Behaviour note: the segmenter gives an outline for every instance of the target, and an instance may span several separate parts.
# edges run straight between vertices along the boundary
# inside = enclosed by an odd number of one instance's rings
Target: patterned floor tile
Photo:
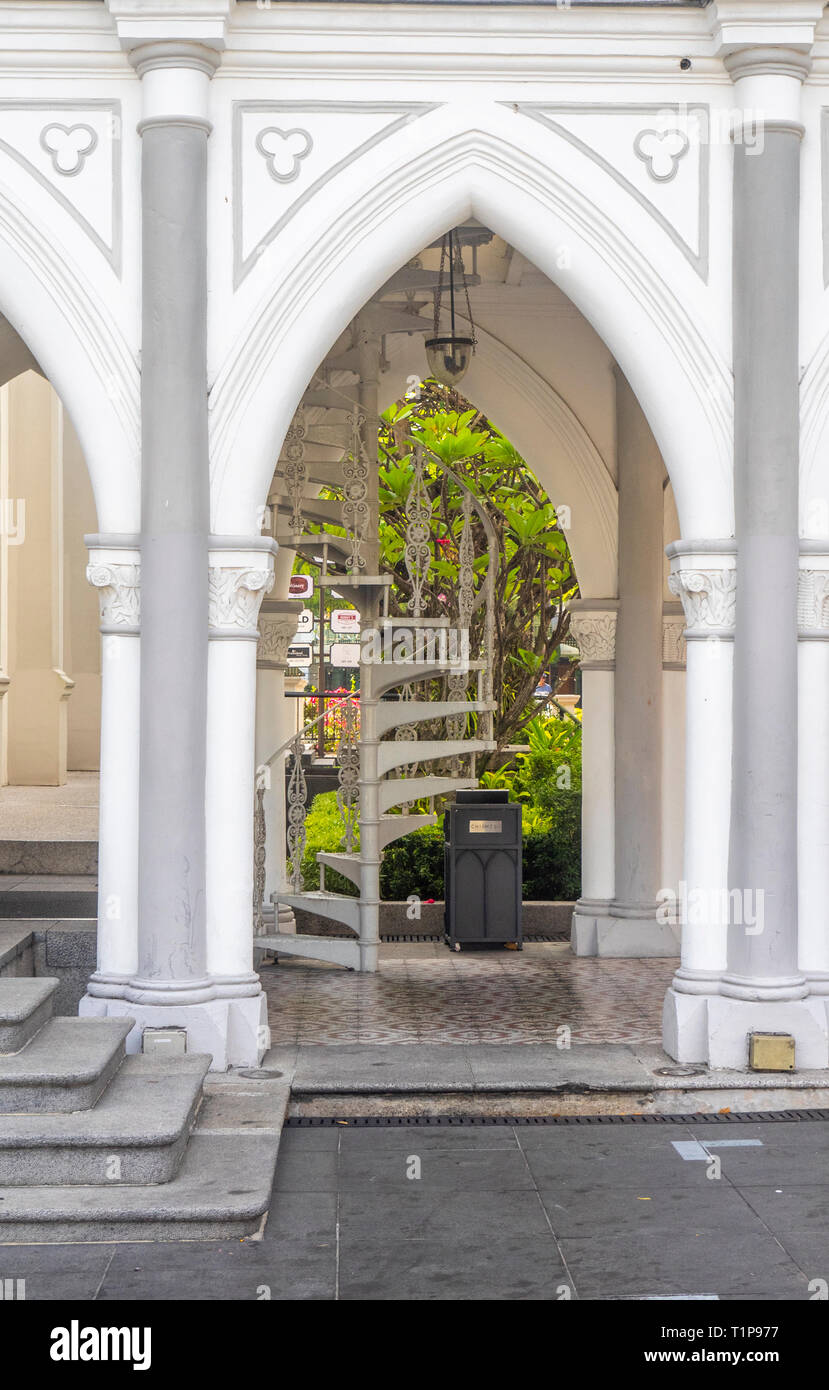
[[[673,960],[576,958],[560,943],[539,944],[533,953],[467,952],[434,958],[420,955],[405,942],[385,947],[380,974],[363,976],[334,966],[291,959],[262,969],[262,979],[269,1001],[269,1018],[273,1044],[377,1043],[556,1042],[561,1025],[570,1026],[574,1042],[660,1043],[662,1000],[677,963]]]

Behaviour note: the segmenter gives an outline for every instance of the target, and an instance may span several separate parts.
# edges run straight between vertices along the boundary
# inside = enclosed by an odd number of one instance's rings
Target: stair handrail
[[[359,706],[359,695],[350,693],[335,701],[329,702],[319,715],[308,721],[285,741],[257,768],[254,804],[254,882],[253,905],[254,935],[259,936],[265,933],[264,906],[267,851],[267,829],[264,805],[265,792],[270,784],[270,770],[280,756],[293,751],[294,763],[287,788],[288,810],[286,833],[291,887],[296,893],[302,889],[302,861],[306,844],[307,784],[302,763],[305,735],[331,714],[331,710],[350,705],[352,709],[345,733],[337,748],[337,758],[344,758],[338,771],[339,782],[338,798],[346,827],[346,838],[349,848],[353,840],[357,806],[347,757],[343,756],[354,744],[353,708]]]
[[[276,749],[264,763],[260,764],[259,770],[272,767],[273,763],[280,754],[287,752],[307,731],[317,726],[321,721],[329,716],[331,710],[349,702],[359,704],[360,695],[353,692],[337,700],[326,700],[326,709],[313,719],[306,722],[301,729],[295,732]]]

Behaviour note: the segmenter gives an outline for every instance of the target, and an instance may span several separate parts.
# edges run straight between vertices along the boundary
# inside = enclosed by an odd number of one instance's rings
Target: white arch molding
[[[54,235],[0,189],[0,311],[27,346],[56,391],[71,418],[88,467],[101,532],[134,533],[140,531],[140,386],[138,365],[96,291],[71,261]]]
[[[401,265],[453,225],[473,216],[504,238],[554,281],[592,324],[624,371],[645,412],[673,483],[683,537],[721,537],[733,535],[732,449],[729,372],[680,290],[678,254],[665,233],[663,267],[677,265],[675,286],[656,267],[653,246],[641,251],[602,208],[581,194],[575,174],[590,161],[569,146],[570,180],[514,141],[515,126],[504,128],[509,116],[493,107],[486,110],[486,126],[447,132],[444,110],[418,122],[418,146],[404,132],[388,141],[399,148],[381,177],[361,184],[352,165],[348,207],[333,210],[324,199],[312,200],[300,216],[323,218],[322,227],[303,222],[301,254],[271,263],[282,271],[276,284],[263,275],[263,298],[224,359],[211,390],[213,526],[217,532],[252,534],[285,430],[313,371],[359,309]],[[557,265],[557,249],[570,247],[569,267]],[[441,138],[429,145],[427,131],[436,127]],[[278,256],[280,237],[271,249]]]
[[[567,537],[582,597],[616,597],[618,500],[615,484],[594,442],[573,410],[540,373],[494,334],[476,325],[478,347],[461,389],[468,399],[485,413],[519,450],[554,505],[567,504],[572,522]],[[393,391],[383,390],[384,400],[397,399],[405,389],[405,378],[424,369],[422,336],[393,335],[386,348],[394,379]],[[388,385],[388,378],[381,378],[381,390]]]
[[[814,354],[803,375],[801,389],[800,518],[800,533],[804,538],[826,540],[829,536],[829,334],[827,334]]]

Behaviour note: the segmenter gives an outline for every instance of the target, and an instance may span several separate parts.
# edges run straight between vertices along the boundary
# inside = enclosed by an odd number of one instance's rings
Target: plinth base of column
[[[99,998],[123,998],[126,991],[136,974],[116,974],[112,972],[100,972],[96,971],[90,978],[87,984],[87,991],[89,995]]]
[[[576,954],[618,958],[631,957],[677,957],[680,951],[678,926],[656,920],[656,908],[644,907],[635,908],[611,903],[592,917],[585,916],[578,908],[574,911],[571,943]]]
[[[297,927],[295,914],[292,908],[284,904],[277,904],[277,920],[276,931],[281,934],[296,934]]]
[[[594,956],[598,954],[596,925],[598,917],[607,915],[611,900],[596,900],[581,898],[575,904],[571,922],[571,933],[570,942],[573,953],[578,956]]]
[[[803,972],[807,981],[809,989],[809,993],[813,995],[829,996],[829,973],[825,972],[812,972],[807,970]]]
[[[212,1055],[211,1071],[224,1071],[231,1067],[257,1066],[270,1046],[266,996],[261,992],[254,996],[234,998],[217,998],[206,1002],[187,1005],[143,1005],[120,999],[95,997],[87,993],[79,1003],[79,1015],[90,1017],[131,1017],[136,1024],[126,1038],[127,1053],[141,1053],[144,1028],[184,1028],[187,1034],[186,1051]]]
[[[667,992],[663,1009],[663,1048],[678,1063],[703,1063],[714,1069],[748,1070],[749,1033],[768,1032],[791,1034],[794,1038],[797,1070],[829,1068],[829,1013],[826,999],[815,997],[796,1000],[746,1001],[715,994],[707,995],[681,993],[671,987]]]

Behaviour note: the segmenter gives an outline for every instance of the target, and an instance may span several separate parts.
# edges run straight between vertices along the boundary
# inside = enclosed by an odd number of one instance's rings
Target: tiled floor
[[[466,951],[456,956],[445,947],[416,944],[388,944],[381,949],[381,970],[375,975],[359,975],[337,967],[286,958],[277,966],[264,967],[260,973],[268,996],[272,1044],[383,1043],[557,1043],[562,1026],[570,1027],[570,1043],[660,1043],[662,1002],[677,962],[669,959],[614,959],[575,958],[567,944],[526,944],[522,953],[503,950]]]

